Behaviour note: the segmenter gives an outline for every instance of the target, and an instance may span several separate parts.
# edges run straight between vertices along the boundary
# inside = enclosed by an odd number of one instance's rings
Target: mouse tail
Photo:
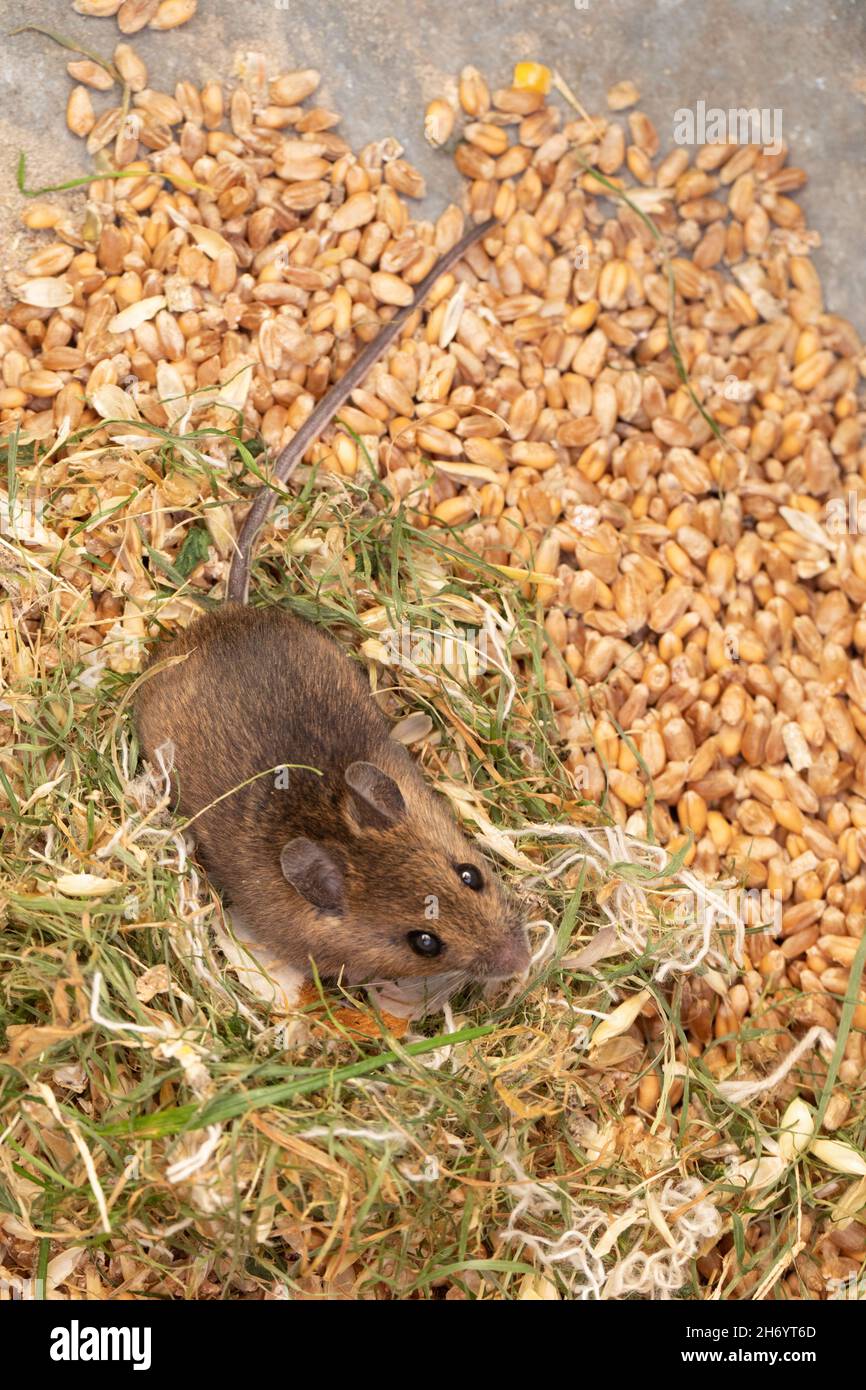
[[[256,538],[275,498],[275,484],[284,484],[300,461],[309,446],[316,441],[340,409],[396,339],[405,323],[419,308],[437,280],[451,269],[474,244],[490,232],[498,222],[491,218],[466,232],[438,261],[420,283],[411,303],[398,310],[329,390],[276,459],[273,468],[273,483],[266,483],[260,489],[243,524],[231,565],[226,593],[227,600],[242,603],[248,602],[252,551]]]

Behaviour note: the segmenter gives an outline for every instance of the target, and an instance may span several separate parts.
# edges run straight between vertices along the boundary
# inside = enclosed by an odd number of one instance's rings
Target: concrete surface
[[[824,238],[816,259],[826,286],[828,307],[848,316],[866,333],[864,226],[866,219],[863,156],[866,115],[866,0],[552,0],[200,0],[198,16],[185,27],[166,33],[143,32],[133,40],[149,65],[151,84],[171,92],[177,78],[225,77],[239,52],[262,51],[276,68],[317,67],[324,75],[319,97],[344,115],[343,131],[355,145],[393,133],[428,178],[427,210],[432,216],[459,193],[460,181],[449,156],[429,149],[420,130],[423,107],[466,62],[474,62],[493,82],[506,84],[514,60],[531,56],[558,68],[589,110],[602,110],[608,84],[629,76],[639,84],[643,107],[657,123],[664,151],[672,145],[674,112],[705,100],[708,107],[780,108],[792,162],[806,167],[811,181],[801,196],[811,224]],[[66,131],[64,113],[69,84],[64,51],[36,33],[7,37],[9,30],[29,22],[49,27],[109,56],[119,37],[114,19],[88,19],[74,13],[69,0],[0,0],[0,244],[4,266],[14,258],[19,240],[15,219],[23,201],[15,188],[14,167],[20,148],[28,153],[30,186],[56,182],[90,170],[83,146]],[[97,93],[97,111],[107,102]]]

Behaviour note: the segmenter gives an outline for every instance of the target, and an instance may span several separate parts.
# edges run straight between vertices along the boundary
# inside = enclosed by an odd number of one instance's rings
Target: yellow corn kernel
[[[551,84],[551,74],[550,69],[543,65],[535,62],[519,62],[514,66],[513,81],[513,86],[518,89],[523,89],[537,92],[545,95],[549,92]]]

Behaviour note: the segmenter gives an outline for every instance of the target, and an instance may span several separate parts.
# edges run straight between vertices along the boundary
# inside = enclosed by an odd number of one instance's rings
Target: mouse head
[[[312,911],[307,946],[321,974],[336,974],[342,967],[350,980],[397,978],[460,971],[476,979],[505,978],[526,970],[530,956],[520,915],[492,869],[461,832],[441,800],[409,765],[399,781],[383,768],[369,762],[356,762],[347,767],[337,800],[345,835],[294,839],[283,846],[280,859],[284,877]]]

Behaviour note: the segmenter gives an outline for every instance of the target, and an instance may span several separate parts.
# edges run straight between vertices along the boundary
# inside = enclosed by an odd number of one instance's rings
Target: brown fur
[[[393,978],[462,969],[477,978],[515,974],[529,963],[524,930],[493,871],[459,829],[443,800],[429,788],[406,750],[391,739],[389,727],[359,670],[329,637],[281,610],[225,605],[155,651],[153,663],[183,654],[186,659],[156,671],[142,684],[135,708],[141,746],[151,762],[159,745],[173,743],[173,782],[180,812],[192,818],[199,858],[253,934],[288,964],[308,969],[311,958],[324,977],[344,971],[350,979]],[[315,906],[285,879],[281,866],[283,847],[312,841],[311,855],[324,852],[338,886],[339,905]],[[374,803],[346,783],[346,770],[356,763],[375,765],[365,773],[375,780],[381,769],[383,790],[404,807]],[[441,955],[429,958],[416,955],[405,938],[408,931],[433,931],[445,944]],[[475,864],[485,881],[480,892],[463,885],[454,865]],[[273,768],[303,763],[287,772],[288,788],[280,789]],[[438,919],[428,916],[431,895],[438,900]]]

